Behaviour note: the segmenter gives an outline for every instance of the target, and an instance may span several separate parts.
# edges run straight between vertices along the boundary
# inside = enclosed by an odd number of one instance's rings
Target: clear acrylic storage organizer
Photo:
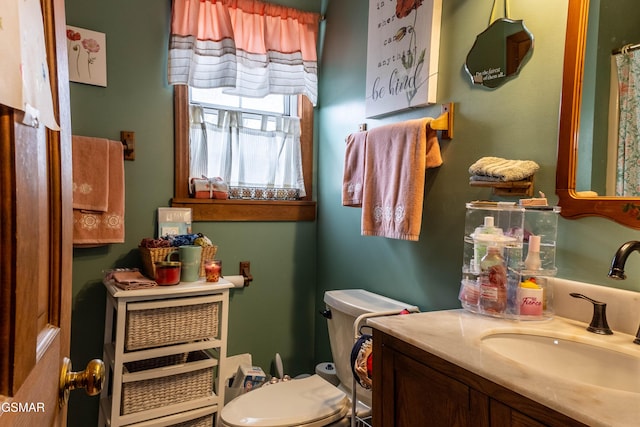
[[[507,270],[507,304],[503,313],[492,313],[491,316],[525,320],[537,320],[553,316],[553,293],[547,278],[555,275],[557,271],[555,264],[555,253],[559,207],[549,206],[523,207],[510,202],[472,202],[466,204],[466,211],[462,275],[459,298],[463,308],[475,313],[481,313],[479,304],[480,292],[479,279],[480,275],[479,262],[476,257],[482,254],[484,250],[481,246],[490,244],[500,248]],[[540,236],[540,249],[541,269],[527,270],[523,266],[528,250],[528,240],[531,235]],[[495,238],[481,234],[484,230],[483,225],[487,223],[486,217],[491,217],[494,226],[502,230]]]

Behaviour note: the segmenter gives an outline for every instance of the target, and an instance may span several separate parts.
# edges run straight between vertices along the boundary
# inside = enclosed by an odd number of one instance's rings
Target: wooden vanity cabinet
[[[585,426],[579,422],[449,362],[383,332],[374,329],[373,368],[373,425],[377,427],[456,426],[483,427],[525,426],[529,427],[550,426]]]

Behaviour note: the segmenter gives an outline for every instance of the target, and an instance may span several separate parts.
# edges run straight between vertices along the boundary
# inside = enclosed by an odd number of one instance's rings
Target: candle
[[[206,260],[205,263],[205,273],[207,282],[218,282],[221,275],[222,264],[222,260]]]
[[[168,261],[162,261],[160,262],[155,262],[155,280],[158,285],[175,285],[180,282],[181,264],[180,262]]]

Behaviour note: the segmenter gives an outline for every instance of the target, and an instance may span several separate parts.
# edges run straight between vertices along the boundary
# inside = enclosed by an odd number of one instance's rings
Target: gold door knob
[[[70,359],[65,357],[63,363],[60,376],[59,389],[59,403],[61,407],[67,403],[69,396],[69,392],[74,389],[81,388],[85,388],[86,392],[89,396],[95,396],[101,392],[105,375],[105,369],[104,362],[98,359],[94,359],[90,361],[84,371],[80,372],[71,372],[72,365]]]

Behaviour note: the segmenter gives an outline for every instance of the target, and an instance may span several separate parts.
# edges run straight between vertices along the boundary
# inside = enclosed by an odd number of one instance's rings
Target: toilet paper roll
[[[316,364],[315,373],[326,380],[332,384],[336,386],[339,384],[339,380],[337,376],[337,372],[336,368],[334,364],[330,362],[325,362],[317,365]]]
[[[240,275],[226,276],[225,274],[224,279],[230,282],[234,285],[235,288],[243,288],[244,286],[244,276]]]

